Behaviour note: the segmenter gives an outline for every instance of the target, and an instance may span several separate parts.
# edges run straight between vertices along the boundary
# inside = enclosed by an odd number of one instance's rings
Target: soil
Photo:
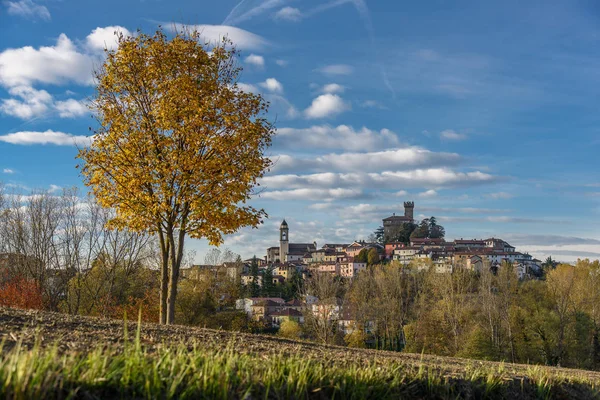
[[[266,335],[257,335],[174,325],[168,326],[155,324],[143,323],[140,330],[140,339],[150,352],[159,347],[184,344],[189,347],[198,346],[212,348],[222,348],[229,345],[239,352],[256,354],[275,353],[294,354],[327,362],[338,363],[386,363],[390,361],[396,361],[408,366],[418,367],[422,365],[442,372],[445,376],[456,377],[464,376],[465,369],[483,367],[502,367],[506,379],[520,380],[529,375],[530,365],[491,362],[457,358],[362,349],[350,349],[345,347],[322,345],[309,342],[288,340]],[[0,307],[0,341],[4,341],[3,351],[7,351],[21,341],[23,346],[32,347],[37,339],[43,347],[57,344],[60,352],[85,351],[103,344],[114,346],[122,346],[125,338],[125,323],[121,320],[77,316],[48,312],[13,309]],[[600,386],[600,372],[551,367],[542,367],[555,376],[583,379]],[[137,322],[128,322],[127,326],[129,338],[133,338],[137,330]]]

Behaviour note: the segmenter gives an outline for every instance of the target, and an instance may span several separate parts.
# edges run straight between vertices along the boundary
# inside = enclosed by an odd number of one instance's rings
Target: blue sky
[[[169,27],[176,23],[198,25],[208,40],[227,34],[242,51],[239,61],[244,68],[240,81],[245,90],[260,92],[272,103],[270,113],[279,131],[269,154],[277,163],[262,183],[262,193],[252,201],[271,216],[258,230],[245,229],[227,238],[225,245],[243,256],[264,255],[266,247],[277,244],[279,223],[284,216],[289,224],[291,241],[346,242],[366,237],[392,212],[401,213],[404,200],[413,200],[418,218],[434,215],[445,225],[448,238],[501,237],[541,258],[551,254],[562,260],[600,256],[600,183],[599,172],[600,128],[597,95],[600,82],[600,7],[594,1],[504,1],[428,1],[416,2],[349,0],[139,1],[8,0],[0,2],[0,181],[17,190],[46,189],[83,185],[75,167],[76,143],[83,145],[94,123],[83,102],[93,94],[92,67],[102,62],[102,46],[112,46],[114,30],[152,32],[160,24]],[[201,261],[208,247],[202,240],[189,242]]]

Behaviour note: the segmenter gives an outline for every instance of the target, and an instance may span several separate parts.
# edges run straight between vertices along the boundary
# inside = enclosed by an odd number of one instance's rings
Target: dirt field
[[[393,360],[409,365],[418,366],[424,364],[449,376],[462,375],[466,369],[488,366],[498,368],[501,364],[497,363],[446,357],[347,348],[335,346],[327,346],[304,342],[281,339],[271,336],[246,334],[180,326],[163,326],[156,324],[142,324],[141,333],[141,342],[151,350],[159,346],[168,346],[182,344],[213,348],[221,348],[227,345],[235,346],[236,351],[258,354],[282,352],[300,354],[306,357],[338,363],[385,362]],[[11,349],[19,339],[27,346],[32,346],[37,337],[43,345],[58,344],[60,351],[83,351],[101,344],[120,345],[124,339],[124,325],[123,321],[26,310],[0,308],[0,339],[4,341],[4,350]],[[600,372],[548,367],[543,368],[557,376],[565,376],[582,378],[600,384]],[[504,363],[503,368],[507,377],[518,379],[526,375],[532,366]],[[137,323],[129,322],[128,327],[129,336],[133,337],[137,329]]]

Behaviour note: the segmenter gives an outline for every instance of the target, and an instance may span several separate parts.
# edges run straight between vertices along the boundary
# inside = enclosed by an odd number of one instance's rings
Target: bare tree
[[[303,294],[307,297],[312,296],[317,300],[305,310],[305,326],[309,334],[315,338],[318,342],[326,344],[333,343],[338,329],[338,322],[340,318],[342,299],[344,295],[344,287],[343,282],[340,278],[328,273],[315,273],[306,281]]]

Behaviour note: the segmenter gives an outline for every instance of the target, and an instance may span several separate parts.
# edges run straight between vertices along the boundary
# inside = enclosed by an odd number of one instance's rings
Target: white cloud
[[[308,128],[299,129],[286,127],[278,129],[274,144],[275,147],[290,148],[296,148],[300,146],[311,148],[347,150],[356,151],[370,151],[380,149],[386,149],[400,146],[400,141],[395,133],[385,128],[378,131],[369,129],[365,127],[357,130],[351,126],[345,125],[340,125],[336,127],[328,125],[315,125]]]
[[[560,247],[566,246],[587,245],[600,245],[600,239],[566,236],[552,235],[508,234],[504,236],[511,244],[518,245],[529,245],[544,246],[544,245]]]
[[[343,99],[337,95],[331,94],[323,94],[314,99],[309,107],[305,111],[305,116],[310,119],[324,118],[334,116],[350,109],[350,105],[343,101]]]
[[[185,29],[199,32],[201,37],[206,41],[210,43],[216,43],[221,42],[223,38],[228,38],[237,48],[247,50],[258,50],[264,48],[269,44],[267,40],[260,36],[240,28],[226,25],[190,25],[165,23],[164,25],[171,31],[181,31]]]
[[[568,221],[538,218],[529,218],[509,216],[491,216],[469,217],[438,216],[437,219],[443,222],[453,222],[457,223],[462,222],[475,222],[479,223],[482,221],[497,223],[508,223],[513,224],[517,223],[528,224],[568,224],[572,222]]]
[[[322,91],[324,93],[336,94],[337,93],[342,93],[345,91],[345,87],[341,85],[335,83],[331,83],[323,86]]]
[[[267,78],[266,81],[259,84],[262,87],[273,93],[277,93],[279,94],[283,93],[283,85],[278,81],[274,78]]]
[[[302,14],[300,10],[296,8],[290,7],[285,7],[281,9],[274,15],[275,19],[281,20],[292,21],[300,21],[302,18]]]
[[[395,196],[400,197],[404,197],[408,195],[408,192],[404,190],[402,190],[397,192],[396,191]]]
[[[55,108],[61,118],[74,118],[83,116],[89,113],[89,111],[85,104],[81,101],[73,99],[69,99],[65,101],[56,101]]]
[[[58,192],[62,190],[62,187],[59,186],[54,184],[51,184],[48,190],[49,193],[53,193]]]
[[[0,84],[10,87],[21,86],[30,86],[34,83],[57,84],[72,82],[87,85],[92,83],[93,60],[90,56],[80,53],[72,42],[65,34],[61,34],[58,38],[55,46],[44,46],[37,49],[30,46],[14,49],[6,49],[0,53]]]
[[[85,115],[88,111],[85,105],[80,101],[73,99],[55,102],[53,97],[49,93],[44,90],[37,90],[28,86],[17,86],[9,89],[9,94],[17,98],[6,99],[2,99],[0,105],[0,112],[7,115],[26,120],[34,118],[52,115],[52,112],[57,112],[60,118],[73,118]]]
[[[10,15],[14,15],[19,16],[30,19],[37,19],[37,18],[48,21],[51,17],[49,10],[44,6],[37,4],[30,0],[20,0],[22,1],[14,2],[8,1],[4,3],[7,7],[7,13]]]
[[[253,54],[251,54],[244,59],[245,63],[253,65],[259,67],[264,67],[265,63],[264,57],[259,55]]]
[[[280,66],[281,67],[285,67],[290,63],[287,60],[279,59],[277,61],[276,59],[276,64]]]
[[[328,65],[324,67],[317,69],[317,71],[323,74],[328,75],[351,75],[353,72],[353,67],[343,64],[334,64],[332,65]]]
[[[424,192],[419,193],[418,196],[418,197],[423,198],[432,198],[437,196],[438,194],[435,190],[431,189]]]
[[[502,209],[479,208],[471,207],[442,207],[424,206],[419,207],[419,211],[425,212],[442,213],[453,213],[476,214],[493,214],[510,212],[512,210]]]
[[[297,117],[299,113],[297,109],[283,96],[278,94],[272,93],[267,93],[263,95],[266,100],[270,103],[270,113],[273,113],[279,116],[284,115],[289,119],[293,119]]]
[[[84,136],[78,136],[56,131],[48,130],[44,132],[30,131],[21,131],[0,136],[0,142],[4,142],[12,144],[22,145],[51,144],[64,146],[75,145],[88,145],[93,138]]]
[[[16,172],[13,170],[8,168],[4,168],[3,171],[4,174],[13,174]]]
[[[8,99],[3,99],[0,108],[0,112],[10,116],[22,119],[29,119],[46,114],[52,105],[53,99],[51,95],[46,90],[37,90],[27,86],[18,86],[9,89],[9,94],[16,97],[20,98],[20,100],[14,98]]]
[[[412,147],[375,152],[331,154],[319,156],[312,158],[297,158],[286,155],[281,155],[273,158],[275,164],[271,170],[280,173],[287,171],[316,171],[363,172],[375,172],[385,170],[409,170],[417,168],[429,168],[454,165],[461,161],[461,157],[454,153],[437,153],[416,147]]]
[[[284,4],[287,0],[268,0],[252,1],[246,2],[242,0],[235,6],[224,20],[223,24],[235,25],[247,20],[251,19],[271,9],[279,7]]]
[[[93,52],[103,52],[105,48],[109,50],[116,50],[118,43],[118,34],[122,34],[125,36],[133,36],[133,34],[126,28],[119,26],[109,26],[105,27],[98,27],[91,32],[86,38],[86,47]]]
[[[366,101],[362,102],[360,106],[364,108],[373,108],[386,109],[388,108],[384,106],[378,102],[374,100],[364,100]]]
[[[243,83],[238,82],[237,85],[239,89],[245,92],[253,93],[257,93],[261,91],[256,87],[257,86],[251,84]]]
[[[503,178],[477,171],[471,172],[460,172],[445,168],[429,168],[427,169],[417,169],[406,171],[386,171],[374,173],[355,172],[345,173],[335,173],[331,172],[302,175],[275,175],[262,178],[261,184],[270,189],[285,188],[289,189],[298,188],[353,188],[396,189],[400,187],[464,187],[497,182]]]
[[[337,206],[333,203],[327,202],[329,203],[314,203],[310,205],[309,206],[308,208],[316,210],[328,210],[333,208]]]
[[[515,197],[515,195],[510,193],[504,192],[497,192],[495,193],[490,193],[485,196],[486,197],[493,199],[511,199],[511,198]]]
[[[449,140],[453,140],[457,141],[466,139],[467,137],[465,134],[459,133],[453,130],[445,130],[440,133],[440,137],[443,139]]]
[[[329,200],[329,201],[337,199],[354,199],[364,197],[364,195],[362,191],[358,189],[338,188],[324,189],[302,188],[297,189],[276,191],[268,191],[261,194],[260,196],[265,199],[282,200]]]

